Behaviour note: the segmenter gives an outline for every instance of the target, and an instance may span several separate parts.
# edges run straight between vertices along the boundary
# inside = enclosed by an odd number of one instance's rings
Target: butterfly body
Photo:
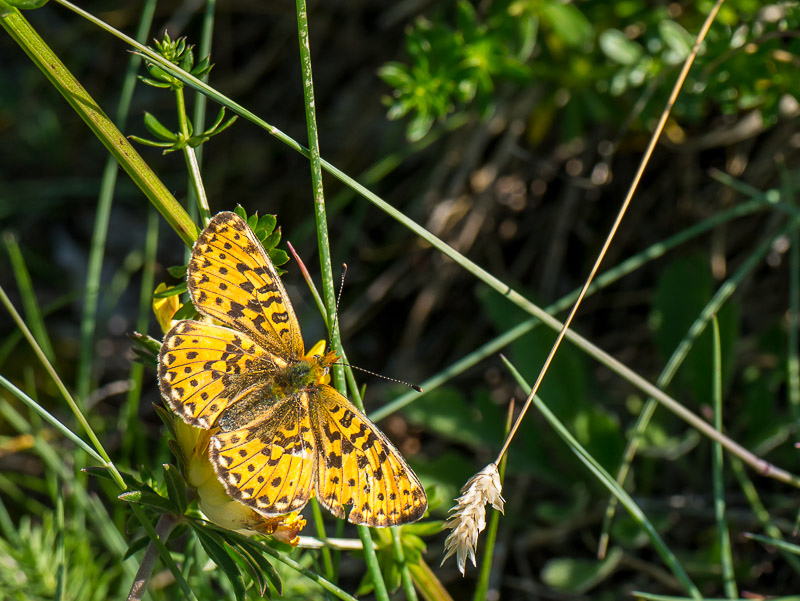
[[[188,289],[198,311],[223,323],[189,320],[179,322],[166,334],[159,358],[159,376],[162,395],[169,406],[188,424],[215,431],[209,446],[209,457],[228,494],[269,518],[301,509],[313,495],[336,516],[358,524],[385,526],[411,522],[422,516],[427,506],[424,489],[394,446],[366,416],[329,384],[329,366],[337,359],[334,352],[325,353],[324,342],[316,345],[306,354],[294,311],[274,267],[247,223],[233,213],[221,213],[214,217],[195,242],[188,270]]]

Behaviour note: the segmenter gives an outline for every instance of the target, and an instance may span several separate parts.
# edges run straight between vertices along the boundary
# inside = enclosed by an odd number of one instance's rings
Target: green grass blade
[[[187,245],[191,246],[199,231],[196,225],[166,187],[104,112],[18,10],[9,7],[0,14],[0,24],[15,42],[19,45],[98,138],[150,201],[159,211]]]
[[[631,517],[647,534],[654,548],[682,586],[693,599],[702,599],[702,595],[690,578],[683,567],[664,541],[654,526],[633,499],[617,482],[580,444],[563,424],[539,397],[535,396],[532,402],[554,430],[564,441],[568,447],[599,481],[628,511]],[[531,387],[511,363],[503,356],[503,360],[520,386],[525,390],[530,391]]]
[[[44,322],[43,315],[37,300],[31,278],[15,236],[10,232],[5,232],[3,238],[17,284],[26,318],[33,334],[49,361],[54,362],[55,357],[50,339]]]
[[[65,425],[30,397],[0,374],[0,383],[10,392],[26,405],[35,411],[41,416],[58,431],[102,465],[106,466],[109,464],[91,446],[74,433]]]
[[[399,567],[401,578],[402,587],[408,601],[418,601],[417,594],[409,568],[404,555],[400,533],[400,529],[396,527],[390,527],[389,529],[392,541],[392,545],[394,554]]]
[[[759,198],[730,208],[700,222],[644,250],[598,276],[586,292],[588,296],[608,286],[665,254],[680,245],[724,223],[769,207],[765,200]],[[466,371],[486,358],[495,354],[511,343],[540,325],[541,321],[535,317],[519,324],[510,330],[498,336],[422,383],[423,393],[409,392],[371,413],[372,420],[378,421],[434,390],[456,376]],[[577,288],[554,303],[544,309],[549,314],[554,315],[570,307],[577,298],[581,289]]]
[[[727,596],[731,599],[737,598],[738,593],[734,570],[730,537],[726,514],[725,489],[723,469],[723,450],[719,442],[712,442],[712,474],[715,516],[717,525],[717,534],[724,589]],[[713,367],[712,371],[713,383],[714,427],[721,432],[723,428],[722,411],[722,354],[718,321],[715,315],[713,322]]]
[[[792,222],[760,244],[741,265],[731,277],[722,284],[689,329],[686,335],[670,357],[655,384],[661,389],[667,388],[688,354],[695,340],[701,335],[712,318],[736,290],[742,282],[760,263],[763,258],[770,250],[775,239],[796,228],[796,224]],[[618,483],[624,484],[641,441],[658,404],[654,398],[649,398],[642,409],[633,428],[616,477]],[[608,534],[616,505],[616,501],[613,497],[609,502],[600,539],[599,554],[603,556],[608,540]],[[709,436],[722,444],[723,436],[716,430],[717,436]]]
[[[109,156],[105,165],[101,182],[87,268],[87,276],[84,289],[84,302],[81,320],[80,341],[80,352],[77,370],[76,396],[79,403],[85,403],[91,389],[91,369],[97,318],[97,311],[101,274],[111,208],[115,190],[119,165],[113,156]],[[131,101],[137,80],[137,72],[141,63],[141,57],[131,54],[123,81],[115,117],[116,122],[121,131],[125,129]],[[148,0],[143,7],[136,35],[136,39],[143,43],[146,39],[152,22],[156,1]]]

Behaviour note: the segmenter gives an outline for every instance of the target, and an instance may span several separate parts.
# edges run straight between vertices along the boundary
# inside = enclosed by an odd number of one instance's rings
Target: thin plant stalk
[[[204,227],[210,222],[210,211],[206,194],[195,149],[188,144],[182,147],[182,153],[184,157],[189,175],[190,188],[197,204],[200,218]],[[177,111],[180,131],[183,139],[189,139],[190,135],[188,117],[186,111],[184,88],[180,86],[175,89]],[[197,125],[195,129],[197,132]]]
[[[51,364],[6,294],[2,287],[0,287],[0,300],[5,306],[7,310],[29,343],[33,350],[88,436],[95,449],[92,449],[84,444],[79,446],[88,452],[103,465],[108,468],[112,476],[122,490],[126,489],[121,476],[113,463],[82,412]],[[33,408],[48,420],[48,416],[54,420],[50,423],[66,434],[67,429],[35,402]],[[7,387],[12,386],[5,378],[0,378],[5,382]],[[80,438],[71,438],[75,443]]]
[[[327,541],[327,536],[325,530],[322,512],[319,503],[315,497],[311,501],[310,505],[318,538],[321,541]],[[334,572],[331,552],[329,546],[322,544],[321,551],[325,576],[329,580],[334,581]]]
[[[402,587],[408,601],[419,601],[410,571],[405,559],[400,532],[400,527],[390,527],[389,530],[391,537],[394,555],[399,567]]]
[[[299,47],[307,128],[311,174],[322,283],[322,292],[328,316],[334,315],[336,307],[324,195],[320,154],[316,120],[307,8],[305,0],[296,0],[296,7]],[[367,569],[371,576],[376,598],[380,601],[388,601],[389,597],[372,542],[370,530],[367,526],[358,526],[358,532],[364,546],[364,557]],[[335,365],[332,370],[334,383],[339,392],[346,395],[346,386],[343,367]],[[337,325],[329,323],[331,346],[341,354],[341,341]],[[363,410],[363,403],[358,407]]]
[[[45,356],[52,362],[56,360],[53,349],[44,321],[42,310],[39,306],[28,269],[16,238],[12,232],[8,231],[3,233],[3,239],[19,291],[27,321],[34,336],[39,343]]]
[[[782,539],[783,535],[780,529],[774,524],[771,516],[760,498],[757,490],[743,464],[740,460],[733,458],[730,463],[731,469],[738,482],[740,488],[751,509],[752,513],[759,522],[767,535],[774,539]],[[792,553],[779,549],[787,563],[793,568],[796,573],[800,575],[800,557]]]
[[[712,442],[712,473],[715,515],[717,526],[717,535],[724,589],[728,598],[735,599],[738,595],[733,563],[730,536],[726,515],[725,491],[723,465],[724,458],[722,446],[716,442]],[[723,430],[722,409],[722,368],[720,334],[718,321],[715,315],[713,322],[713,366],[712,370],[713,383],[714,427],[719,430]]]
[[[198,55],[201,59],[211,54],[215,19],[214,14],[217,0],[206,0],[202,24],[200,40],[198,47]],[[207,97],[202,94],[195,94],[192,122],[196,131],[204,131],[207,105]],[[192,219],[197,219],[199,202],[195,195],[193,186],[189,186],[187,205],[187,210]],[[203,146],[201,143],[194,151],[198,168],[202,167]],[[205,73],[201,80],[207,83],[209,74]],[[210,210],[206,200],[205,208],[210,216]],[[187,256],[191,250],[187,248]]]
[[[700,30],[691,51],[687,57],[670,95],[665,108],[657,124],[624,200],[615,220],[580,293],[563,325],[543,366],[526,402],[495,460],[496,465],[501,460],[520,425],[569,327],[608,249],[625,214],[662,132],[674,104],[697,54],[699,48],[724,0],[717,0]]]
[[[720,225],[738,217],[742,217],[771,206],[762,199],[749,201],[728,209],[691,226],[629,258],[618,265],[597,276],[587,291],[588,296],[619,280],[652,261],[663,256],[672,249]],[[371,412],[370,416],[375,422],[383,419],[434,390],[479,363],[486,358],[495,354],[511,343],[534,329],[542,323],[538,318],[532,317],[484,344],[432,377],[421,383],[422,393],[411,391],[402,395],[393,401]],[[543,309],[549,314],[554,315],[568,308],[577,298],[580,292],[579,287]]]

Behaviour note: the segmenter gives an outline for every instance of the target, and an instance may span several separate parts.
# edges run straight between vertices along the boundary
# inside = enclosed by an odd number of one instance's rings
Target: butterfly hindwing
[[[423,515],[428,505],[424,489],[413,472],[396,449],[380,430],[350,402],[330,386],[321,385],[316,388],[310,404],[311,421],[314,426],[319,456],[316,483],[318,501],[337,516],[353,523],[379,527],[391,526],[414,521]],[[349,515],[345,511],[345,506],[350,506]]]
[[[229,326],[248,333],[269,351],[286,356],[299,357],[303,355],[303,343],[298,322],[281,280],[261,244],[242,218],[231,212],[222,212],[214,216],[195,242],[188,268],[187,284],[193,301],[199,311],[220,321]]]
[[[336,354],[313,351],[305,356],[298,322],[275,267],[247,223],[235,213],[218,213],[200,234],[193,248],[187,275],[188,289],[197,310],[225,325],[189,320],[179,322],[166,334],[159,357],[159,377],[162,397],[187,424],[213,430],[209,445],[209,458],[228,495],[265,516],[272,517],[300,510],[314,494],[336,516],[364,526],[392,526],[420,519],[428,506],[424,488],[394,446],[362,412],[326,383],[328,370]]]
[[[280,515],[301,509],[313,494],[317,452],[308,410],[306,393],[299,393],[289,398],[276,401],[261,409],[257,418],[246,425],[235,430],[219,432],[212,437],[209,451],[211,460],[218,475],[229,495],[266,516]],[[244,414],[256,413],[245,410],[248,403],[258,404],[259,400],[255,396],[243,399],[236,408],[245,407]],[[224,415],[219,422],[226,424]]]
[[[172,409],[186,422],[197,427],[210,428],[225,409],[249,391],[263,385],[264,381],[274,375],[285,362],[265,351],[244,333],[212,324],[190,320],[185,320],[175,325],[166,335],[160,352],[158,365],[160,384],[162,395]]]

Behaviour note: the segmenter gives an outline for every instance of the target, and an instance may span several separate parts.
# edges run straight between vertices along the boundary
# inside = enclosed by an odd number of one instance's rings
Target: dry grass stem
[[[456,554],[459,571],[464,575],[467,556],[471,559],[473,566],[477,566],[475,552],[479,534],[486,526],[486,503],[490,504],[497,510],[503,512],[504,500],[501,494],[502,487],[498,470],[497,464],[491,463],[471,478],[461,490],[461,495],[457,500],[457,505],[450,510],[451,514],[444,526],[453,530],[445,541],[445,554],[442,564],[452,555]]]

